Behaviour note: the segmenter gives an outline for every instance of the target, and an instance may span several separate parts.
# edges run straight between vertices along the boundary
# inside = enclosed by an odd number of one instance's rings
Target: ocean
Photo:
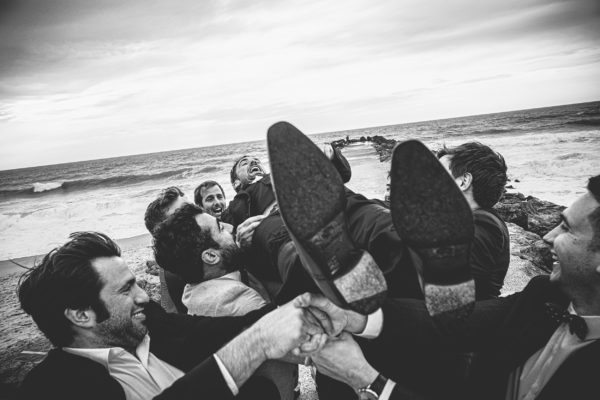
[[[267,162],[265,140],[248,142],[28,168],[0,171],[0,260],[41,254],[64,242],[70,232],[88,230],[101,231],[116,239],[132,237],[146,233],[143,217],[146,206],[163,187],[178,186],[191,198],[196,185],[210,178],[221,183],[229,200],[234,193],[229,180],[229,171],[234,160],[244,154],[256,155]],[[479,141],[499,151],[507,160],[509,177],[514,190],[567,206],[584,191],[587,178],[600,172],[600,102],[587,103],[456,118],[316,134],[309,137],[318,145],[347,137],[352,139],[377,135],[398,140],[417,138],[435,150],[444,145],[453,146],[469,141]],[[379,162],[369,143],[350,146],[343,150],[354,171],[349,187],[370,197],[382,198],[389,164]]]

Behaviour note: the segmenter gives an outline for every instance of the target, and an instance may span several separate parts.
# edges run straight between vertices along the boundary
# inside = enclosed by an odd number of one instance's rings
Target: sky
[[[269,125],[285,119],[309,134],[477,114],[600,100],[600,2],[596,0],[435,0],[253,1],[169,0],[0,0],[0,170],[5,169],[264,139]]]

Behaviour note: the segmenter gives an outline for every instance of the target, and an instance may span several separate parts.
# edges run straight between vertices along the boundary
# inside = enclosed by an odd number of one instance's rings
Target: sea
[[[165,187],[178,186],[192,199],[195,186],[208,179],[220,182],[229,200],[235,195],[228,176],[234,159],[245,154],[258,156],[268,165],[265,139],[255,141],[44,166],[0,171],[0,260],[42,254],[63,243],[71,232],[89,230],[103,232],[116,239],[130,238],[146,233],[143,221],[144,212],[149,202]],[[356,139],[378,135],[397,140],[419,139],[434,150],[446,145],[453,146],[470,141],[478,141],[488,145],[503,155],[507,163],[511,190],[567,206],[584,192],[587,178],[600,173],[600,101],[586,103],[499,113],[314,134],[309,136],[318,145],[344,138]],[[343,151],[352,166],[353,177],[347,186],[371,198],[383,198],[390,161],[380,162],[369,142],[346,146]]]

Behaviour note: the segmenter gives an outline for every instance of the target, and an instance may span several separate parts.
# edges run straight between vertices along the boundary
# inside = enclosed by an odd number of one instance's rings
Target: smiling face
[[[92,265],[97,271],[104,285],[100,292],[100,299],[104,304],[109,314],[108,318],[96,324],[95,331],[100,342],[107,347],[122,347],[128,350],[135,349],[147,333],[144,310],[149,301],[148,295],[136,283],[135,277],[120,257],[102,257],[93,260]]]
[[[225,209],[226,205],[225,201],[225,197],[219,186],[215,185],[206,188],[201,188],[201,205],[205,211],[214,217],[219,219]]]
[[[236,165],[235,169],[235,173],[240,185],[245,185],[253,182],[258,176],[262,176],[266,174],[266,172],[262,165],[261,161],[256,157],[249,156],[245,156],[240,159]]]
[[[550,280],[556,283],[568,294],[575,296],[580,296],[589,293],[597,293],[600,287],[600,275],[597,270],[600,265],[600,250],[594,249],[592,242],[594,235],[594,231],[589,217],[600,205],[589,192],[578,199],[562,213],[562,222],[544,237],[545,241],[552,246],[552,253],[554,257],[554,262]]]

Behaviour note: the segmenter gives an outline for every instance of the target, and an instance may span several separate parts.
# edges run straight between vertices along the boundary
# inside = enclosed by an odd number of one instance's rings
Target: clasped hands
[[[306,357],[310,357],[319,371],[333,378],[349,384],[355,389],[365,386],[374,381],[378,373],[366,360],[360,348],[353,338],[351,333],[359,333],[365,330],[367,317],[352,311],[339,308],[324,296],[315,294],[306,293],[299,296],[278,310],[299,314],[301,326],[294,326],[301,330],[302,334],[298,336],[297,346],[293,347],[290,353],[297,357],[296,362],[300,362]],[[293,324],[287,325],[288,327],[294,328]],[[285,306],[288,310],[282,310]]]

